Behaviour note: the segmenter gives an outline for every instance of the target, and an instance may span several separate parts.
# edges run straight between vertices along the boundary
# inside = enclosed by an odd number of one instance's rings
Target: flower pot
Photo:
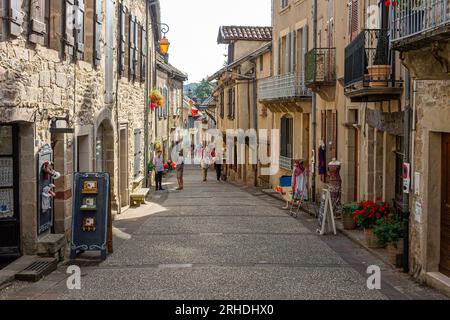
[[[366,244],[369,248],[380,248],[379,244],[378,243],[378,239],[376,235],[374,234],[373,229],[364,229],[364,233]]]
[[[373,65],[367,67],[369,76],[369,86],[372,87],[387,87],[390,74],[391,66],[389,65]]]
[[[397,262],[402,260],[398,257],[403,255],[403,239],[399,239],[397,242],[393,243],[389,243],[387,247],[388,259],[391,264],[395,265],[400,267]]]
[[[353,215],[347,214],[343,214],[342,218],[343,226],[345,230],[354,230],[356,227],[356,223],[353,217]]]

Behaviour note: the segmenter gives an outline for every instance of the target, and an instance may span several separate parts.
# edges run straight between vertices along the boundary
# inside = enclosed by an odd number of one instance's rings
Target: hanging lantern
[[[166,55],[168,52],[170,46],[170,42],[168,40],[164,35],[162,39],[161,38],[159,44],[160,48],[160,52],[164,55]]]

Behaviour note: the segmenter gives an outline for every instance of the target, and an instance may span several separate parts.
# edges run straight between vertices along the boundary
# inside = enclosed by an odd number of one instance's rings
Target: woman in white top
[[[179,187],[175,190],[183,190],[184,187],[183,182],[183,177],[185,160],[183,156],[183,151],[180,151],[179,156],[176,163],[177,178]]]

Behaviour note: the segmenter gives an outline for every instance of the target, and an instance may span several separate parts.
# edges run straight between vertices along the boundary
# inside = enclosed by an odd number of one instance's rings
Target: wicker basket
[[[346,230],[354,230],[356,227],[356,223],[354,219],[353,215],[348,214],[344,213],[343,212],[342,218],[343,228]]]
[[[366,242],[366,245],[370,248],[381,248],[378,243],[378,239],[376,235],[374,234],[373,229],[364,229],[364,233]]]

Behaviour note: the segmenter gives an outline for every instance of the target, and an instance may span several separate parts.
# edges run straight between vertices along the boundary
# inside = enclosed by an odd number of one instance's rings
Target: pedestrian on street
[[[164,169],[164,164],[163,162],[162,151],[158,149],[156,157],[153,160],[153,164],[155,168],[156,176],[156,191],[163,190],[164,190],[162,187],[162,177]]]
[[[211,164],[211,154],[208,148],[209,147],[204,147],[201,153],[201,165],[203,176],[203,181],[206,182],[207,180],[207,173],[209,168]]]
[[[214,155],[214,162],[216,173],[217,181],[219,181],[221,180],[222,166],[222,159],[221,154],[216,153],[215,150],[216,149],[213,149]]]
[[[183,182],[183,177],[185,160],[183,156],[183,151],[180,151],[179,156],[176,163],[177,177],[179,187],[175,190],[183,190],[184,187]]]

